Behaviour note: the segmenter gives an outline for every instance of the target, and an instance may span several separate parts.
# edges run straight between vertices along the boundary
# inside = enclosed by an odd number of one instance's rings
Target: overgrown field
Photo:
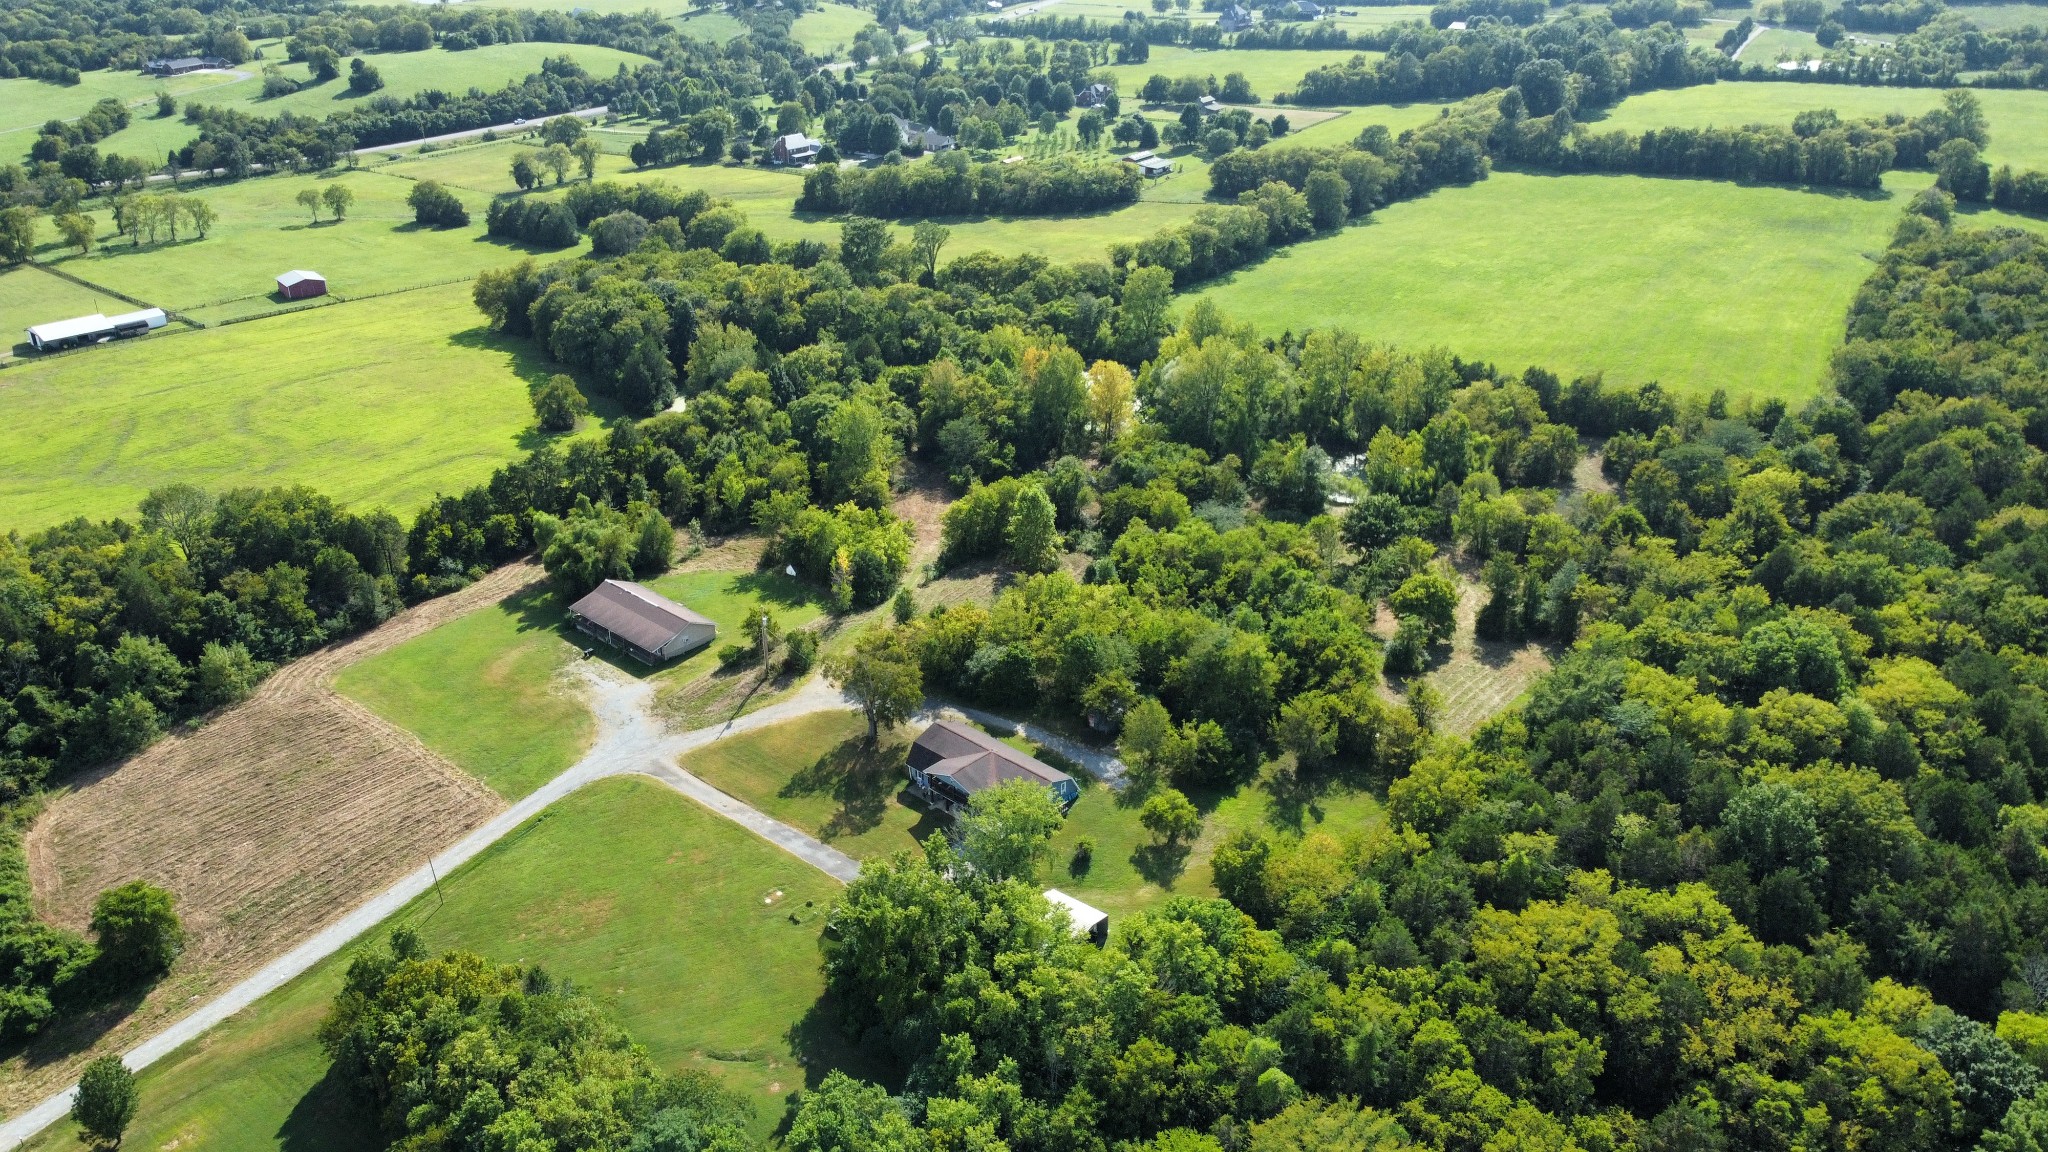
[[[130,514],[147,490],[173,481],[216,488],[241,484],[307,483],[351,505],[386,505],[409,516],[426,498],[480,481],[536,443],[527,385],[554,370],[527,345],[488,333],[466,285],[459,283],[198,332],[169,329],[139,340],[67,353],[0,372],[0,424],[9,430],[8,466],[0,472],[0,524],[25,531],[74,516]]]
[[[666,1067],[712,1069],[757,1102],[755,1135],[764,1138],[780,1119],[788,1096],[849,1059],[818,1001],[823,989],[817,952],[824,905],[839,889],[831,879],[654,782],[622,778],[599,782],[554,805],[359,942],[143,1074],[140,1111],[126,1143],[141,1150],[175,1146],[229,1152],[367,1149],[381,1146],[364,1135],[371,1122],[322,1079],[328,1064],[313,1035],[355,949],[380,946],[390,926],[413,926],[434,951],[469,948],[501,962],[537,963],[596,997]],[[29,1147],[47,1150],[75,1147],[68,1122],[49,1129]]]
[[[571,765],[588,745],[594,730],[592,718],[559,674],[577,655],[561,633],[563,613],[559,598],[543,586],[461,618],[347,669],[337,676],[335,688],[390,722],[417,735],[423,743],[509,800],[523,796]]]
[[[1735,126],[1758,123],[1788,126],[1798,112],[1815,109],[1832,109],[1845,118],[1881,117],[1893,111],[1913,116],[1940,105],[1942,90],[1786,82],[1726,82],[1700,87],[1654,90],[1629,97],[1590,125],[1594,131],[1621,129],[1636,131],[1669,126]],[[1993,164],[2009,163],[2016,168],[2048,168],[2048,91],[1972,89],[1988,120],[1991,138],[1984,157]]]
[[[1412,348],[1437,343],[1513,370],[1532,363],[1563,373],[1604,372],[1618,383],[1657,380],[1674,389],[1803,397],[1817,390],[1841,314],[1892,232],[1905,196],[1928,182],[1923,174],[1895,173],[1886,180],[1890,196],[1866,198],[1713,182],[1614,176],[1555,176],[1497,172],[1485,181],[1384,208],[1365,224],[1283,250],[1207,292],[1232,319],[1252,321],[1273,333],[1335,324]]]
[[[252,61],[235,70],[240,76],[215,73],[176,78],[167,84],[174,96],[259,116],[276,116],[288,112],[318,119],[386,97],[401,99],[430,88],[460,94],[473,87],[494,90],[539,70],[542,60],[567,54],[593,75],[610,75],[622,62],[630,68],[646,61],[645,57],[600,46],[523,41],[451,52],[439,47],[417,52],[368,53],[364,57],[383,77],[385,87],[367,96],[349,90],[347,73],[333,80],[314,84],[307,64],[286,62],[281,45],[270,49],[271,61]],[[10,153],[25,153],[44,119],[82,116],[101,96],[114,95],[136,105],[130,126],[98,142],[100,152],[129,155],[161,165],[169,150],[184,146],[198,131],[179,115],[161,119],[155,113],[154,92],[165,82],[131,73],[94,73],[95,83],[68,90],[29,79],[0,80],[0,108],[14,109],[13,97],[51,110],[27,123],[22,112],[0,112],[0,143]],[[263,64],[276,63],[288,78],[306,85],[293,94],[271,98],[263,97]],[[26,86],[66,93],[62,99]]]

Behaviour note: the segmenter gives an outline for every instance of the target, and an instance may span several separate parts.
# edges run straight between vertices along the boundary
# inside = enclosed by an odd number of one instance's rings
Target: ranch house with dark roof
[[[911,746],[906,763],[913,788],[931,806],[952,816],[965,810],[973,795],[1013,779],[1032,780],[1045,786],[1067,807],[1079,798],[1079,787],[1072,777],[1021,752],[968,724],[942,719],[929,726]]]
[[[567,613],[578,629],[646,664],[659,665],[710,644],[716,637],[716,625],[712,621],[639,584],[608,579],[569,608]]]

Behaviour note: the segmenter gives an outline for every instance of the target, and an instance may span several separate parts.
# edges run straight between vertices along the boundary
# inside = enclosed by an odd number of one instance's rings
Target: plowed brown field
[[[56,1087],[88,1056],[125,1047],[342,914],[502,808],[502,800],[410,736],[330,689],[333,673],[470,611],[500,601],[542,578],[538,565],[525,561],[499,569],[470,587],[407,611],[371,632],[290,663],[268,679],[251,699],[190,732],[168,737],[134,758],[78,781],[48,806],[29,834],[27,848],[39,913],[58,924],[83,929],[99,891],[141,877],[175,892],[188,934],[187,951],[172,974],[138,1006],[124,1005],[51,1031],[25,1051],[0,1063],[0,1108],[10,1112]]]

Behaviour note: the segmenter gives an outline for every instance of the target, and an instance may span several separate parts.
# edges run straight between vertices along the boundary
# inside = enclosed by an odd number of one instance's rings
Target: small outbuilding
[[[1087,940],[1098,947],[1106,946],[1109,927],[1108,914],[1056,889],[1046,889],[1042,894],[1055,909],[1066,913],[1071,934],[1074,938]]]
[[[291,300],[304,299],[322,296],[327,293],[327,282],[321,274],[307,270],[292,270],[280,275],[276,279],[278,295]]]
[[[953,816],[965,810],[975,794],[1014,779],[1032,780],[1044,785],[1066,808],[1079,798],[1079,786],[1070,776],[1015,749],[969,724],[941,719],[927,728],[911,746],[906,763],[914,791],[933,808]]]
[[[1141,175],[1147,179],[1160,177],[1170,174],[1173,169],[1172,161],[1154,156],[1136,162]]]
[[[659,665],[710,644],[716,637],[716,625],[712,621],[637,583],[609,579],[567,609],[577,628],[645,664]]]
[[[145,71],[156,76],[175,76],[203,70],[228,68],[227,60],[214,57],[181,57],[177,58],[160,58],[148,60],[145,65]]]

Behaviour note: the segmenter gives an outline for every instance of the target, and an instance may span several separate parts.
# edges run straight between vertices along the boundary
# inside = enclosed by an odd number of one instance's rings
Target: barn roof
[[[1108,919],[1108,914],[1080,900],[1057,889],[1046,889],[1043,893],[1044,898],[1056,908],[1064,912],[1067,916],[1072,934],[1077,937],[1085,937]]]
[[[97,313],[91,315],[30,326],[28,332],[35,340],[46,343],[64,340],[109,328],[111,324],[105,315]]]
[[[303,270],[291,270],[276,277],[278,285],[287,287],[310,281],[315,281],[325,284],[325,277],[315,271]]]
[[[569,608],[570,614],[581,617],[632,645],[651,652],[658,651],[693,625],[716,626],[709,619],[639,584],[614,580],[607,580]]]

